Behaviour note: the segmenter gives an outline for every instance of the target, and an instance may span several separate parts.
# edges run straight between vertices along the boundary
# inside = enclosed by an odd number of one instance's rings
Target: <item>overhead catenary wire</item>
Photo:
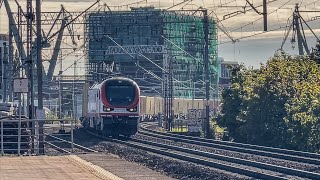
[[[126,50],[111,37],[108,35],[104,35],[107,37],[119,47],[128,55],[132,58],[136,58]],[[151,75],[155,77],[156,79],[161,80],[163,79],[161,78],[152,72],[147,70],[138,64],[136,62],[135,65],[136,65],[147,72]],[[148,58],[147,59],[147,60],[153,63],[153,61]],[[162,68],[161,68],[162,70],[164,69]]]
[[[177,45],[173,42],[164,36],[162,35],[160,36],[170,43],[176,47],[180,50],[182,51],[196,61],[201,64],[203,64],[203,62],[199,60],[195,57],[193,56],[189,53]],[[215,70],[216,72],[217,70],[214,66]]]
[[[217,21],[217,26],[230,40],[234,43],[237,41],[235,40],[234,39],[230,34],[223,24],[218,17],[216,13],[212,10],[210,11],[212,12],[208,15],[210,16],[210,14],[212,13],[214,14],[216,18],[215,18]]]
[[[196,61],[200,63],[204,63],[202,62],[196,58],[186,51],[177,45],[167,38],[165,36],[161,35],[162,39],[163,38],[170,43],[176,47],[180,50],[182,51]]]
[[[90,6],[84,11],[82,12],[74,18],[67,23],[66,22],[65,26],[61,27],[58,31],[54,33],[46,39],[49,40],[56,36],[60,31],[64,30],[64,28],[65,28],[71,24],[75,21],[81,16],[85,13],[90,9],[96,5],[96,4],[100,2],[100,0],[96,0],[96,2]]]
[[[108,35],[104,35],[107,37],[112,41],[119,47],[127,54],[132,58],[136,58],[131,54],[119,44],[111,37]],[[152,72],[148,70],[136,63],[135,63],[137,66],[145,71],[156,78],[157,79],[162,81],[162,78],[161,78]],[[138,55],[146,59],[159,68],[165,72],[169,73],[166,71],[168,70],[166,70],[157,64],[155,63],[144,55],[139,52]],[[174,78],[172,79],[177,82],[182,82]]]
[[[281,26],[277,28],[269,29],[268,31],[255,33],[250,35],[244,36],[242,34],[240,38],[236,38],[235,40],[240,40],[249,38],[263,34],[270,32],[276,31],[279,30],[290,27],[287,25],[285,26]],[[256,19],[256,20],[246,24],[240,27],[234,29],[229,32],[236,32],[236,31],[241,29],[241,30],[246,27],[253,24],[254,23],[262,19],[263,18],[258,18],[260,19]],[[291,1],[292,0],[289,0],[276,9],[268,14],[268,15],[278,11],[280,9],[281,9]],[[218,45],[229,43],[233,42],[231,41],[225,41],[218,43]],[[305,21],[308,22],[313,21],[316,19],[311,20]],[[314,3],[318,1],[320,0],[315,1]],[[221,34],[220,36],[222,36]]]
[[[301,15],[300,17],[301,19],[304,23],[309,29],[315,37],[316,38],[319,43],[320,41],[320,39],[319,38],[308,24]]]
[[[242,38],[238,38],[235,40],[240,40],[249,38],[264,34],[268,33],[269,32],[277,31],[288,27],[289,26],[284,26],[286,27],[280,27],[273,29],[266,31],[268,32],[261,31],[261,32],[246,36],[240,37]],[[219,43],[219,45],[230,43],[232,42],[230,41],[227,41]]]
[[[144,55],[142,53],[138,52],[137,54],[142,57],[146,59],[153,64],[159,68],[163,71],[167,73],[168,73],[167,70],[166,70],[160,66]],[[107,37],[119,47],[132,58],[136,58],[126,50],[111,37],[108,35],[104,35]]]
[[[283,47],[291,31],[293,26],[292,27],[291,19],[289,19],[293,16],[292,15],[288,18],[287,23],[287,27],[284,33],[284,36],[280,49],[283,49]]]
[[[245,14],[246,12],[254,10],[255,11],[259,14],[262,14],[255,9],[264,5],[252,6],[254,5],[247,0],[245,0],[246,2],[247,3],[243,6],[240,6],[242,9],[243,10],[238,10],[234,12],[230,13],[229,12],[226,16],[225,14],[223,18],[221,21],[224,21],[233,17],[237,16],[241,14]],[[238,7],[237,3],[235,6],[220,5],[217,7],[221,8],[225,8],[236,7],[238,9],[239,5]],[[266,3],[269,4],[277,1],[279,0],[270,0]],[[246,7],[252,7],[250,8],[246,9],[248,8]],[[209,7],[207,8],[211,8],[213,7]],[[249,5],[249,6],[246,5],[250,4]],[[235,3],[237,2],[236,0]]]
[[[72,64],[62,71],[63,72],[64,72],[73,66],[77,63],[88,54],[86,53],[84,53],[81,57],[72,63]]]
[[[116,5],[108,5],[108,9],[112,10],[110,9],[112,8],[116,8],[121,9],[119,8],[126,7],[127,8],[132,5],[137,5],[141,3],[148,2],[145,0],[139,0],[139,1],[126,4]]]
[[[172,6],[166,9],[167,10],[171,9],[177,6],[181,5],[185,3],[189,4],[190,0],[183,0],[182,2],[175,4]]]
[[[284,26],[275,28],[271,29],[270,29],[267,31],[263,31],[256,33],[246,36],[242,36],[239,38],[237,38],[234,40],[238,40],[236,41],[249,38],[264,34],[271,32],[272,32],[288,28],[292,25],[286,25]],[[228,43],[232,43],[232,41],[226,41],[218,43],[218,45],[226,44]],[[316,19],[306,20],[306,22],[310,22],[315,21],[320,19],[318,19],[314,18]],[[300,21],[299,24],[301,24]]]
[[[264,18],[262,17],[260,18],[259,18],[251,22],[239,27],[232,30],[229,32],[233,32],[241,29],[250,25],[251,25],[256,22]],[[293,0],[289,0],[276,9],[268,13],[268,15],[273,14],[273,13],[278,11],[280,9],[286,5],[291,1]]]
[[[112,41],[119,47],[128,55],[132,58],[136,58],[131,54],[118,43],[111,37],[108,35],[104,35],[107,37]],[[161,78],[152,72],[148,70],[136,63],[134,64],[137,65],[137,66],[145,71],[156,78],[157,79],[162,81],[162,78]],[[182,84],[183,86],[187,87],[189,86],[184,85],[183,81],[180,81],[174,78],[173,79],[174,81]],[[148,61],[153,62],[153,61],[148,58],[147,57],[143,55],[142,57],[146,58]],[[160,67],[163,71],[167,72],[166,70],[159,66],[156,67]],[[141,53],[138,54],[142,55]]]
[[[312,4],[315,4],[316,2],[320,2],[320,0],[316,0],[312,2],[305,5],[304,6],[304,7],[308,6]]]

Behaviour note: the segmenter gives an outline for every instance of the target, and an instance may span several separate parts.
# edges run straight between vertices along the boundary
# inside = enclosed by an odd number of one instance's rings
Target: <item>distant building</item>
[[[220,70],[219,83],[220,87],[225,88],[229,88],[231,84],[231,70],[230,68],[239,66],[239,63],[235,61],[226,61],[221,57],[219,57],[220,65]]]
[[[5,46],[6,47],[8,48],[8,42],[9,36],[5,34],[0,34],[0,101],[4,100],[3,99],[3,61],[6,59],[8,59],[8,57],[5,57]],[[7,50],[6,52],[8,52],[8,49]]]
[[[165,11],[149,7],[143,7],[141,8],[132,8],[131,11],[112,11],[88,13],[86,19],[85,34],[88,40],[86,44],[87,54],[89,65],[88,71],[94,81],[102,81],[104,73],[107,78],[109,72],[115,71],[123,76],[127,76],[134,79],[140,85],[141,91],[144,95],[158,95],[162,90],[162,85],[161,78],[167,77],[162,68],[168,69],[172,68],[174,81],[174,96],[181,98],[204,97],[203,82],[205,80],[203,68],[204,48],[204,25],[203,14],[199,11]],[[217,27],[214,19],[209,19],[209,57],[210,85],[216,85],[218,80],[217,43]],[[193,80],[198,82],[195,86],[195,92],[191,82]]]

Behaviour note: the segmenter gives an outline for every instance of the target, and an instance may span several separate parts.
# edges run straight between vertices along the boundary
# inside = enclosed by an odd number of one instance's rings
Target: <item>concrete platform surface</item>
[[[99,167],[81,159],[79,157],[71,155],[66,156],[42,156],[8,157],[0,157],[0,180],[43,180],[41,179],[50,180],[96,180],[100,179],[113,180],[122,180],[122,179],[107,171]]]
[[[80,158],[109,171],[111,173],[123,179],[128,180],[173,180],[173,178],[164,175],[158,172],[152,170],[144,166],[137,164],[138,163],[129,162],[118,157],[118,156],[110,154],[96,153],[91,153],[89,154],[80,154],[78,155]]]

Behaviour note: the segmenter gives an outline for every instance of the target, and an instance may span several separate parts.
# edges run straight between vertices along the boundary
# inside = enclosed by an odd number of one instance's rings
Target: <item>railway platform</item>
[[[79,180],[98,180],[102,179],[107,180],[143,179],[158,180],[167,180],[172,179],[147,168],[121,159],[114,155],[106,154],[90,154],[88,155],[83,155],[75,156],[77,155],[54,156],[28,156],[0,157],[0,180],[10,180],[14,179],[25,180],[37,180],[41,179],[52,180],[57,180],[66,179],[70,180],[74,179]]]

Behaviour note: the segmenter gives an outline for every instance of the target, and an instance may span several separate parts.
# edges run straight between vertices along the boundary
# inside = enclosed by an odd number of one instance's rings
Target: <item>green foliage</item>
[[[210,135],[209,134],[210,138],[219,139],[219,140],[223,139],[224,133],[224,129],[218,125],[216,120],[217,120],[216,118],[212,118],[210,121],[210,133],[209,131]]]
[[[218,124],[228,129],[230,137],[239,142],[243,142],[273,146],[302,150],[315,151],[319,152],[320,138],[320,69],[316,62],[301,56],[293,57],[282,53],[277,55],[269,61],[264,67],[262,64],[259,70],[247,69],[242,66],[232,70],[233,75],[231,88],[224,91],[222,95],[223,99],[223,104],[221,113],[217,119]]]
[[[310,59],[314,60],[315,61],[319,64],[320,64],[320,42],[318,41],[315,47],[316,48],[312,48],[312,53],[310,55]]]

